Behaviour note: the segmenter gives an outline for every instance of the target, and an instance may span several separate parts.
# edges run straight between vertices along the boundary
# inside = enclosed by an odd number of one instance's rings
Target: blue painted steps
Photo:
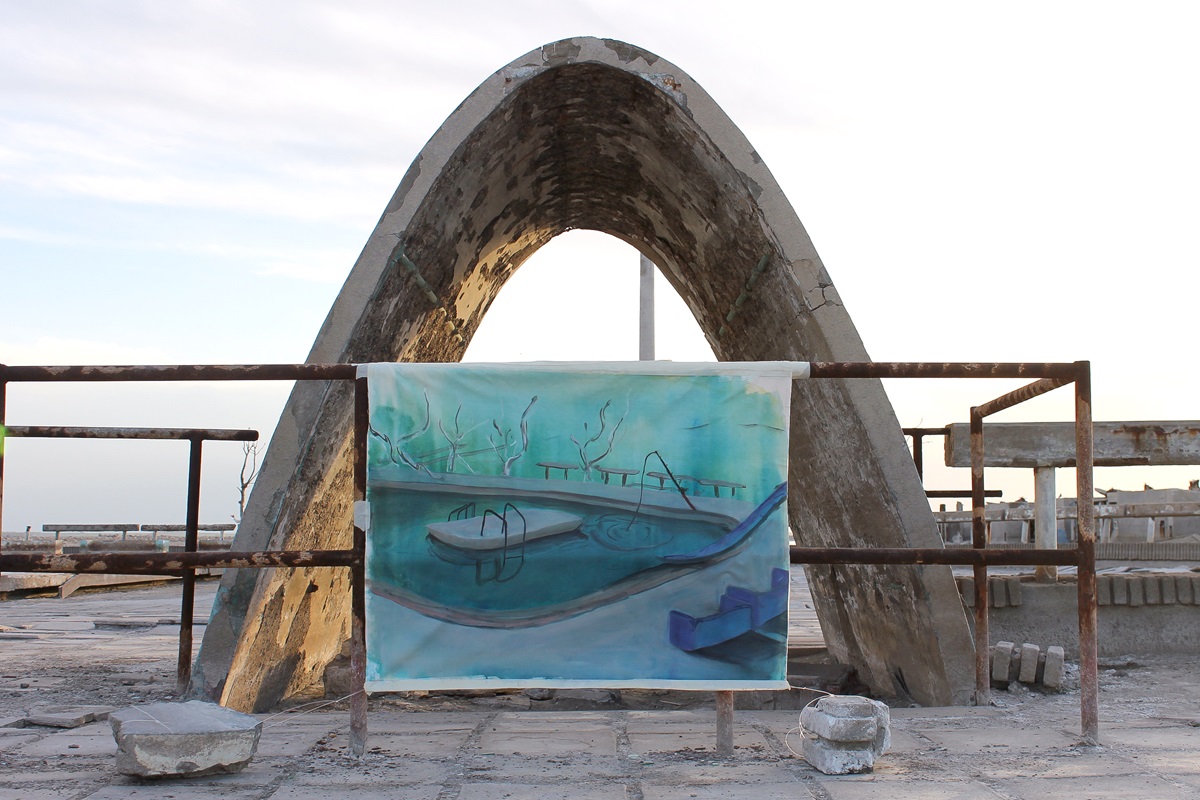
[[[738,586],[729,586],[720,599],[717,613],[704,617],[695,617],[676,610],[669,611],[669,641],[677,648],[689,652],[717,645],[761,627],[787,610],[789,579],[788,569],[772,568],[770,586],[766,592],[757,592]]]

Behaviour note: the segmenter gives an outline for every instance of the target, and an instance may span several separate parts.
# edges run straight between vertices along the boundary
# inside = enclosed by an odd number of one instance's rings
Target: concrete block
[[[1171,575],[1159,576],[1159,581],[1161,585],[1161,597],[1163,605],[1175,605],[1178,601],[1175,576]]]
[[[862,773],[871,771],[875,760],[875,754],[870,747],[854,746],[813,737],[807,737],[802,740],[802,753],[809,764],[824,774],[835,775]]]
[[[1023,683],[1034,683],[1036,679],[1038,664],[1040,653],[1040,646],[1033,644],[1026,643],[1021,646],[1020,655],[1020,666],[1018,680]]]
[[[989,605],[994,608],[1003,608],[1008,606],[1006,588],[1004,580],[999,578],[989,578]]]
[[[39,726],[63,728],[76,728],[98,720],[105,720],[114,709],[110,706],[55,706],[40,709],[26,716],[23,723],[27,726]]]
[[[864,743],[873,741],[878,733],[877,722],[869,700],[858,698],[837,698],[828,699],[846,701],[836,705],[827,703],[824,709],[812,704],[802,711],[800,721],[805,730],[821,738],[842,742]]]
[[[1096,582],[1098,606],[1112,605],[1113,599],[1112,600],[1113,583],[1112,576],[1106,575],[1099,575]]]
[[[1200,605],[1200,575],[1188,576],[1190,585],[1191,583],[1192,601],[1192,605]]]
[[[1129,594],[1129,605],[1132,607],[1139,607],[1145,604],[1144,586],[1143,581],[1140,577],[1127,577],[1127,583]]]
[[[1002,641],[997,643],[993,648],[992,655],[992,681],[1007,684],[1014,654],[1015,645],[1011,642]]]
[[[1065,663],[1065,650],[1060,646],[1051,646],[1047,648],[1042,684],[1048,689],[1059,689],[1062,685]]]
[[[239,771],[247,765],[257,750],[262,724],[253,717],[208,702],[190,701],[183,703],[161,702],[126,708],[112,713],[109,718],[117,745],[117,771],[123,774],[147,777],[198,776]]]
[[[1145,605],[1162,605],[1162,600],[1161,583],[1159,576],[1151,575],[1142,577]]]
[[[1176,587],[1176,591],[1178,603],[1182,605],[1189,605],[1194,603],[1193,586],[1191,576],[1183,575],[1178,575],[1173,577]]]
[[[961,578],[959,584],[960,591],[964,604],[969,608],[973,608],[975,603],[975,586],[974,579],[970,577]]]
[[[1022,603],[1022,581],[1018,578],[1011,578],[1003,581],[1005,585],[1007,594],[1007,604],[1011,607],[1019,607]]]
[[[1113,605],[1129,605],[1128,577],[1115,574],[1112,578],[1112,601]]]
[[[890,722],[890,709],[883,703],[859,697],[832,696],[821,698],[816,704],[806,707],[801,715],[801,724],[806,733],[802,746],[802,752],[811,765],[825,774],[844,774],[870,771],[876,758],[884,753],[891,745]]]

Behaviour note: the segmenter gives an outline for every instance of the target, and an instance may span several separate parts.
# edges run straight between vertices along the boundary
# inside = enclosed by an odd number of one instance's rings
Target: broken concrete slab
[[[117,772],[144,777],[191,777],[239,771],[249,763],[257,749],[262,726],[254,717],[202,701],[190,701],[182,703],[161,702],[126,708],[112,713],[109,717],[117,745]]]
[[[38,726],[70,729],[80,727],[92,722],[106,719],[115,708],[108,706],[53,706],[39,709],[25,716],[23,720],[25,726]]]

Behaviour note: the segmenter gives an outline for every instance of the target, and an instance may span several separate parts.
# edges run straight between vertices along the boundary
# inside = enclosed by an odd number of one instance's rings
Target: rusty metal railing
[[[894,378],[1034,378],[1034,382],[971,410],[973,548],[969,550],[902,548],[790,548],[790,561],[799,564],[941,564],[974,566],[975,575],[976,704],[988,704],[990,697],[987,566],[1004,564],[1077,565],[1081,675],[1081,727],[1085,742],[1098,743],[1098,690],[1096,625],[1095,520],[1091,502],[1080,502],[1078,547],[1074,550],[988,549],[984,536],[983,418],[1062,386],[1074,383],[1077,462],[1077,497],[1091,499],[1093,494],[1090,366],[1088,362],[1061,363],[814,362],[809,365],[809,377],[819,379]],[[350,568],[352,601],[351,666],[358,691],[351,697],[351,753],[362,755],[366,740],[365,652],[365,531],[355,525],[352,550],[213,553],[36,555],[0,555],[0,571],[123,572],[134,574],[178,574],[201,567],[252,568],[313,566]],[[356,378],[356,365],[145,366],[109,367],[0,367],[0,427],[4,422],[6,384],[12,382],[275,380],[354,380],[354,501],[365,500],[367,405],[366,378]],[[0,513],[3,500],[3,454],[0,450]]]
[[[195,569],[202,568],[349,567],[352,599],[351,666],[359,691],[350,698],[351,727],[350,748],[355,757],[363,755],[367,732],[367,702],[363,687],[365,680],[365,532],[355,526],[352,550],[230,552],[196,552],[202,431],[191,431],[192,450],[189,465],[189,486],[185,553],[96,553],[68,555],[0,553],[0,571],[180,575],[184,581],[177,680],[183,687],[190,681]],[[140,366],[0,366],[0,429],[5,425],[7,384],[22,382],[137,382],[299,380],[355,380],[354,473],[354,501],[366,499],[366,379],[357,379],[355,365],[331,365],[200,365]],[[0,520],[3,507],[4,453],[0,448]],[[149,433],[132,438],[167,438]]]
[[[1084,742],[1095,744],[1099,742],[1097,609],[1095,558],[1095,530],[1093,468],[1090,362],[1082,361],[1070,363],[813,363],[809,369],[811,378],[1011,378],[1034,379],[1032,383],[970,410],[972,467],[972,550],[791,548],[791,563],[820,564],[861,563],[970,565],[974,570],[975,703],[980,706],[990,703],[987,566],[1006,564],[1051,565],[1076,564],[1077,574],[1081,696],[1081,726]],[[983,418],[1072,383],[1075,387],[1076,472],[1079,503],[1078,540],[1075,550],[1030,549],[1018,551],[986,547]],[[1023,554],[1016,560],[1014,551]]]
[[[199,545],[199,510],[202,446],[204,441],[257,441],[259,433],[252,430],[152,428],[70,427],[41,426],[13,426],[5,430],[5,438],[64,438],[189,441],[190,445],[184,548],[186,552],[196,552]],[[182,569],[182,585],[180,617],[180,631],[177,662],[177,689],[181,694],[187,687],[191,679],[195,580],[195,568]],[[0,503],[2,503],[2,468],[0,468]],[[107,564],[113,560],[113,553],[106,556]]]

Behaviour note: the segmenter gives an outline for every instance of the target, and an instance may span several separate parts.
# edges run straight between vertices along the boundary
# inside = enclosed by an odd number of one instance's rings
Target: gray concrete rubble
[[[1059,690],[1063,687],[1065,672],[1065,649],[1060,646],[1049,646],[1043,654],[1041,647],[1035,644],[1025,643],[1019,646],[1007,641],[1000,641],[991,650],[991,671],[992,685],[997,688],[1007,688],[1015,683],[1040,686],[1050,690]]]
[[[306,359],[310,363],[390,361],[457,362],[506,281],[533,252],[559,234],[579,228],[606,232],[635,246],[654,262],[685,301],[720,361],[864,361],[870,358],[805,228],[759,154],[716,102],[683,70],[652,53],[622,42],[583,37],[546,44],[499,69],[458,106],[415,159],[362,250]],[[793,384],[788,521],[805,546],[941,547],[934,519],[894,412],[878,380],[810,380]],[[966,703],[971,698],[973,646],[948,566],[848,566],[810,567],[816,608],[833,658],[856,667],[863,680],[882,696],[905,695],[925,704]],[[350,631],[350,593],[345,569],[228,570],[195,668],[191,693],[243,710],[267,709],[286,697],[319,686],[326,665],[337,656]],[[352,537],[352,387],[346,382],[298,382],[279,420],[233,547],[240,551],[350,547]]]
[[[891,745],[890,708],[884,703],[860,697],[831,696],[822,698],[803,710],[800,717],[800,724],[803,731],[802,750],[804,757],[814,768],[827,775],[842,775],[870,772],[876,761]]]
[[[143,777],[192,777],[240,771],[249,763],[257,749],[261,732],[261,723],[253,717],[206,702],[191,701],[182,703],[161,702],[121,709],[108,716],[117,745],[116,766],[118,773]]]

